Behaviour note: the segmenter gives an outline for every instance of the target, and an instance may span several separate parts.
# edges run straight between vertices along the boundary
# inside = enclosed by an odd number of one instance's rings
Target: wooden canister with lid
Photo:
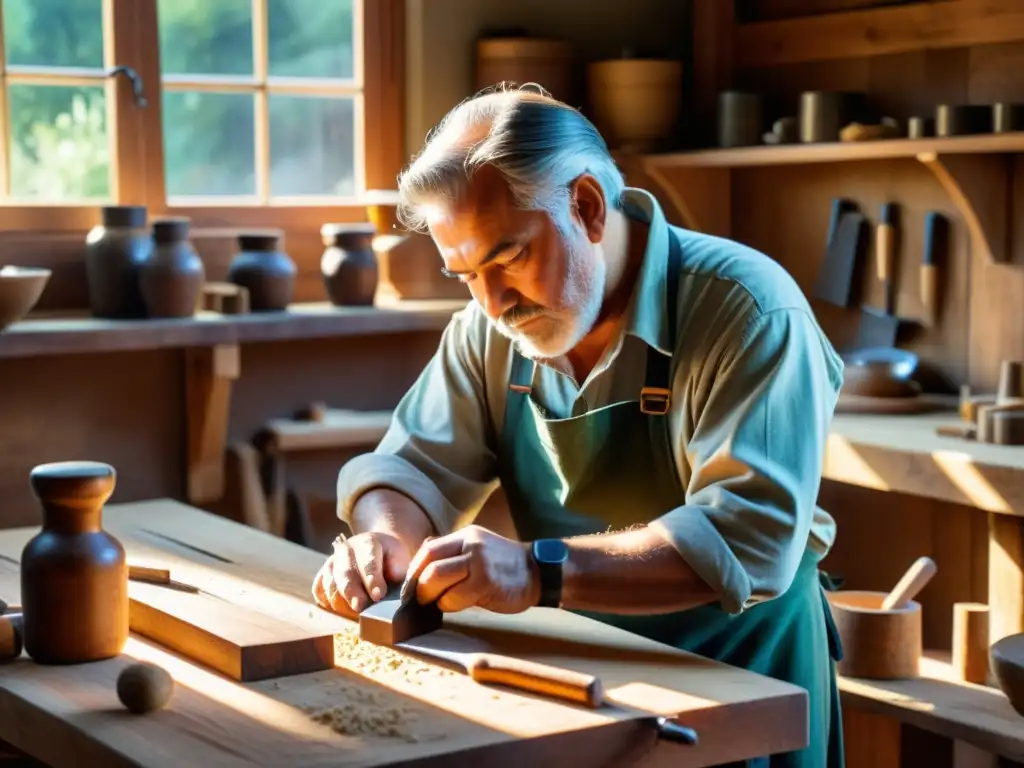
[[[522,36],[486,37],[478,39],[476,49],[476,89],[480,90],[505,82],[519,86],[529,83],[535,83],[541,86],[555,98],[570,104],[575,100],[573,61],[573,51],[571,45],[563,41]]]

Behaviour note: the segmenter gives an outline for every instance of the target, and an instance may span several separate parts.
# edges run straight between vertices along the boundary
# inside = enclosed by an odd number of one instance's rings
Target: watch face
[[[559,539],[542,539],[534,542],[533,549],[534,556],[537,561],[543,563],[562,563],[567,559],[568,553],[567,547],[563,541]]]

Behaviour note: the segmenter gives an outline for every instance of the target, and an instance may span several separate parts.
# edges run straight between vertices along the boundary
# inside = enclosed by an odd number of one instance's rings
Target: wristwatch
[[[541,594],[538,605],[542,607],[560,607],[562,598],[563,566],[568,557],[568,549],[563,540],[555,538],[533,540],[530,550],[532,557],[538,568],[540,578]]]

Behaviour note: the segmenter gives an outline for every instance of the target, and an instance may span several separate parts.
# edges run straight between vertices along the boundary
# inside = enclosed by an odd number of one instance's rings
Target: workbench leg
[[[989,539],[988,589],[989,621],[989,636],[988,641],[990,645],[1007,636],[1024,632],[1024,520],[1017,516],[995,513],[988,514]],[[989,684],[996,685],[990,671]]]
[[[846,768],[900,768],[901,750],[901,723],[896,719],[873,713],[844,704],[842,710]]]
[[[224,492],[224,469],[232,384],[240,375],[240,353],[238,345],[229,344],[186,349],[186,366],[187,470],[187,494],[189,502],[196,505],[212,503],[220,499]]]

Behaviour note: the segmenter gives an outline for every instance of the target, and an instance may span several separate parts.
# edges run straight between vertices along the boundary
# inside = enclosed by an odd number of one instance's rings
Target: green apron
[[[573,418],[551,419],[530,395],[535,364],[515,352],[500,444],[500,477],[520,540],[559,538],[603,532],[648,522],[685,503],[685,492],[674,464],[667,416],[667,396],[671,378],[671,360],[656,350],[649,349],[642,409],[638,400],[616,403]],[[787,593],[754,606],[735,616],[714,603],[675,613],[643,616],[578,612],[654,640],[806,688],[809,696],[809,746],[803,750],[748,761],[739,765],[779,768],[840,768],[844,765],[839,701],[834,663],[842,653],[823,590],[832,586],[817,566],[818,558],[807,552]],[[668,276],[668,315],[674,327],[682,255],[678,236],[671,230]]]

